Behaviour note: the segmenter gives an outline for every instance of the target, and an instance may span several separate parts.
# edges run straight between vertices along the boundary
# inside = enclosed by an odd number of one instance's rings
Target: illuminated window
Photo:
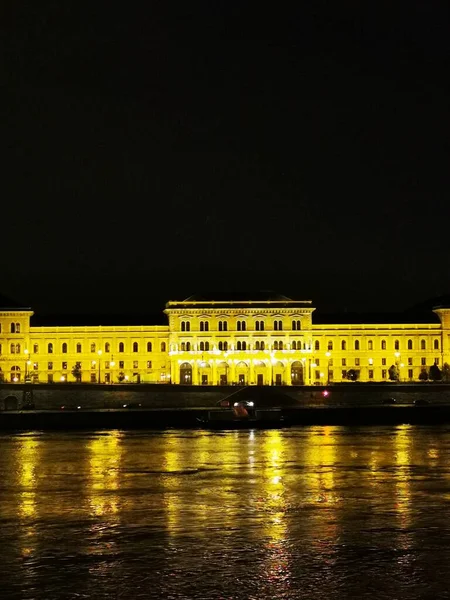
[[[96,375],[95,373],[91,373],[90,375],[90,379],[91,383],[96,383]]]
[[[21,348],[20,344],[16,344],[16,354],[20,354],[21,350]]]
[[[386,379],[387,375],[387,371],[386,369],[382,369],[382,379]]]
[[[345,351],[346,349],[346,342],[344,339],[341,343],[341,350]]]
[[[186,345],[185,342],[182,342],[181,345],[181,350],[183,353],[186,349]]]
[[[332,351],[333,349],[333,343],[330,339],[330,341],[328,341],[328,343],[327,347],[328,351]]]
[[[408,357],[408,365],[413,365],[413,359],[412,357]]]
[[[124,361],[119,361],[119,367],[120,369],[124,369]]]
[[[136,360],[134,361],[133,362],[133,368],[136,369],[138,368],[138,361]]]
[[[20,333],[20,323],[16,323],[15,329],[16,331],[16,333]]]
[[[138,352],[138,342],[133,342],[133,352],[136,353]]]
[[[95,343],[91,343],[91,353],[97,352],[96,351],[96,345]]]
[[[394,348],[395,350],[399,350],[400,348],[400,344],[399,340],[395,340],[394,344]]]
[[[354,348],[355,350],[359,350],[360,348],[360,344],[359,340],[355,340],[354,344]]]
[[[407,348],[408,350],[412,350],[413,348],[413,342],[410,338],[407,343]]]
[[[439,341],[440,340],[436,339],[434,341],[434,350],[439,350]]]
[[[374,371],[371,369],[369,369],[368,373],[368,377],[369,379],[373,379],[374,377]]]
[[[224,351],[228,351],[228,343],[226,340],[223,345],[224,347]]]
[[[124,351],[124,344],[125,343],[121,342],[120,341],[118,349],[119,353],[123,353]]]
[[[426,348],[426,342],[425,340],[421,340],[421,350],[425,350]]]
[[[355,358],[355,366],[360,366],[360,358]]]
[[[383,366],[386,366],[387,362],[386,364],[386,358],[382,358],[381,361]]]
[[[105,361],[104,365],[105,369],[109,369],[110,367],[110,361]]]
[[[318,351],[320,350],[320,344],[319,340],[316,340],[314,346],[315,350]]]
[[[76,347],[76,351],[77,353],[81,353],[82,351],[82,347],[81,343],[77,343]]]
[[[166,344],[167,343],[163,342],[161,344],[161,352],[166,352]],[[191,345],[189,344],[188,344],[189,346]]]
[[[50,343],[48,345],[48,353],[53,353],[53,345],[54,344]]]
[[[15,344],[11,344],[10,348],[10,352],[11,354],[15,354]]]
[[[34,344],[33,347],[33,353],[36,354],[39,352],[38,344]]]
[[[67,353],[67,343],[63,343],[62,346],[62,353]]]
[[[147,342],[147,352],[152,352],[152,342]]]
[[[147,361],[147,369],[151,369],[152,367],[152,361]]]
[[[111,343],[107,342],[105,344],[105,353],[109,353],[110,351],[110,344]]]
[[[370,340],[368,342],[368,350],[373,350],[373,342],[374,341]]]
[[[421,364],[422,366],[426,366],[426,357],[422,357],[421,360]]]
[[[382,340],[381,343],[381,348],[382,350],[386,350],[386,340]]]
[[[53,362],[48,362],[48,370],[53,370]]]
[[[67,370],[68,366],[67,368],[68,363],[64,361],[63,363],[62,361],[62,370]]]

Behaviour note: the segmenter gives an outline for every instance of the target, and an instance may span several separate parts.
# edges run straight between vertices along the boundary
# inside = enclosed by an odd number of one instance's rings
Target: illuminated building
[[[344,314],[332,322],[314,317],[314,308],[311,301],[299,301],[271,293],[260,293],[247,298],[222,295],[218,300],[208,296],[194,296],[182,301],[168,301],[165,311],[169,325],[32,325],[33,310],[2,301],[0,307],[0,367],[3,380],[47,382],[75,381],[74,367],[78,364],[80,381],[96,383],[139,382],[203,385],[311,385],[345,381],[350,370],[363,382],[389,381],[389,370],[394,364],[400,381],[418,381],[420,374],[434,364],[440,366],[449,361],[450,308],[440,307],[428,312],[425,319],[407,318],[401,313],[402,319],[352,319]]]

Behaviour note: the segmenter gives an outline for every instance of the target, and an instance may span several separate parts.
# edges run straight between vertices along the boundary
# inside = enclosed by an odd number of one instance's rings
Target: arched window
[[[410,338],[407,343],[407,348],[408,350],[412,350],[413,348],[413,342]]]
[[[227,327],[227,321],[224,321],[223,324],[223,331],[227,331],[228,330]]]
[[[52,343],[48,343],[48,353],[53,353],[53,345]]]
[[[246,346],[247,346],[245,341],[243,341],[242,344],[242,350],[246,351],[244,350],[246,350]]]
[[[296,341],[293,341],[291,345],[292,350],[296,350],[297,349],[296,346]]]
[[[316,351],[320,350],[320,343],[318,339],[317,341],[316,339],[315,344],[314,346]]]
[[[259,341],[256,341],[255,344],[255,350],[259,350],[260,349],[260,345]]]
[[[223,343],[221,340],[218,344],[218,349],[221,351],[223,351]]]
[[[301,330],[301,322],[302,321],[298,320],[296,322],[296,328],[298,331]]]
[[[76,351],[77,353],[81,353],[82,351],[82,347],[81,343],[77,343],[76,347]]]
[[[138,342],[134,341],[136,342],[133,342],[133,352],[136,353],[138,352]]]
[[[111,343],[107,342],[105,344],[105,353],[110,353],[110,344]]]
[[[345,351],[346,349],[346,341],[344,340],[342,340],[341,345],[341,350]]]
[[[181,345],[181,350],[183,353],[186,349],[186,345],[185,342],[182,342]]]
[[[368,350],[373,350],[373,342],[374,341],[370,340],[368,342]]]
[[[91,353],[97,352],[96,351],[96,345],[95,343],[91,343]]]
[[[152,342],[147,342],[147,352],[152,352]]]
[[[275,320],[273,324],[273,328],[274,330],[278,330],[278,321]]]
[[[279,345],[279,350],[283,350],[283,341],[279,341],[278,347]]]
[[[226,340],[223,345],[224,351],[228,351],[228,343]]]
[[[200,331],[204,331],[204,322],[202,321],[200,321]]]
[[[260,329],[260,322],[258,321],[255,322],[255,327],[256,331],[259,331]]]
[[[209,331],[209,322],[207,321],[205,321],[205,331]]]
[[[15,328],[16,333],[20,333],[20,323],[16,323]]]
[[[186,322],[186,331],[189,332],[190,332],[190,322]]]
[[[237,344],[236,348],[237,350],[241,350],[241,346],[242,346],[240,341],[238,341]]]
[[[436,339],[434,341],[434,350],[439,350],[439,341],[440,340]]]
[[[278,343],[276,340],[273,345],[273,348],[274,350],[278,350]]]
[[[11,344],[10,347],[10,352],[11,354],[15,354],[15,344]]]
[[[360,344],[359,340],[355,340],[354,344],[354,348],[355,350],[359,350],[360,348]]]
[[[163,342],[161,344],[161,352],[166,352],[166,344],[167,343]]]
[[[261,341],[260,346],[260,350],[264,350],[265,348],[265,342],[263,341]]]
[[[332,351],[333,349],[333,341],[329,340],[327,345],[327,349],[328,351]]]
[[[297,329],[296,326],[296,322],[294,319],[292,322],[292,330],[296,330]]]
[[[426,348],[426,342],[425,340],[421,340],[421,350],[425,350]]]
[[[278,329],[279,331],[283,330],[283,324],[281,320],[279,320],[278,323]]]
[[[11,333],[15,333],[16,331],[16,327],[15,323],[11,323],[10,330]]]
[[[186,344],[186,351],[191,351],[191,344],[192,343],[188,342]],[[164,350],[163,350],[163,346],[164,342],[162,342],[161,345],[161,351],[163,351],[165,350],[165,347]]]
[[[123,353],[124,351],[124,343],[122,342],[119,343],[118,351],[119,353]]]
[[[182,332],[186,331],[186,324],[183,320],[183,322],[181,322],[181,330]]]
[[[16,344],[16,354],[20,354],[21,352],[21,346],[20,344]]]
[[[210,346],[208,341],[206,341],[205,344],[205,351],[209,351],[210,350]]]
[[[205,349],[204,343],[202,340],[199,345],[199,347],[200,351],[204,351]]]
[[[33,352],[34,354],[38,354],[39,350],[38,344],[34,344],[33,347]]]
[[[67,353],[67,343],[63,343],[62,346],[62,353]]]
[[[399,340],[395,340],[394,344],[394,348],[395,350],[399,350],[400,348],[400,344]]]
[[[386,340],[382,340],[381,343],[381,348],[382,350],[386,350]]]
[[[222,331],[223,324],[222,321],[219,321],[218,323],[218,327],[219,331]]]

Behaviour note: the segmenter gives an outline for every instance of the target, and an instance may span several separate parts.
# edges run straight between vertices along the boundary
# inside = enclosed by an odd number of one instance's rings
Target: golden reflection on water
[[[336,448],[338,444],[336,437],[337,427],[325,426],[327,427],[312,427],[309,432],[306,442],[306,461],[309,468],[309,474],[306,480],[311,503],[326,503],[330,504],[338,502],[339,498],[335,491],[335,476]]]
[[[394,443],[396,468],[395,471],[395,487],[396,501],[395,508],[403,526],[405,527],[409,525],[411,516],[411,460],[412,432],[413,430],[411,425],[399,425],[395,431]]]
[[[37,471],[41,441],[35,437],[27,435],[18,437],[18,482],[20,491],[19,504],[19,513],[22,518],[36,517],[36,498],[37,476]]]
[[[110,431],[89,441],[88,446],[89,456],[88,501],[91,515],[96,517],[116,514],[119,510],[120,464],[121,464],[122,446],[121,442],[122,434],[117,431]]]

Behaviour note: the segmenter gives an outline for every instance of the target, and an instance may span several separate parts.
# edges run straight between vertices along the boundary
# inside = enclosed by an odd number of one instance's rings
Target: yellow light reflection
[[[411,511],[411,491],[410,487],[411,455],[411,425],[401,425],[396,428],[394,441],[395,449],[395,459],[396,465],[395,478],[396,503],[395,507],[403,526],[407,527],[410,523]]]
[[[36,513],[36,497],[37,475],[37,469],[40,445],[40,441],[36,437],[24,436],[19,438],[18,454],[19,468],[19,486],[21,491],[19,501],[19,512],[22,517],[34,517]]]
[[[112,431],[104,435],[96,437],[90,441],[88,448],[91,453],[89,461],[90,472],[89,491],[89,505],[92,516],[103,516],[109,514],[116,514],[119,509],[119,495],[116,493],[119,488],[120,467],[122,450],[121,443],[121,433],[116,431]]]
[[[335,480],[334,475],[335,469],[337,441],[335,437],[337,429],[336,427],[327,426],[325,427],[311,427],[309,433],[306,445],[306,459],[309,475],[305,483],[309,486],[309,495],[311,503],[334,503],[339,501],[339,498],[335,491]]]

